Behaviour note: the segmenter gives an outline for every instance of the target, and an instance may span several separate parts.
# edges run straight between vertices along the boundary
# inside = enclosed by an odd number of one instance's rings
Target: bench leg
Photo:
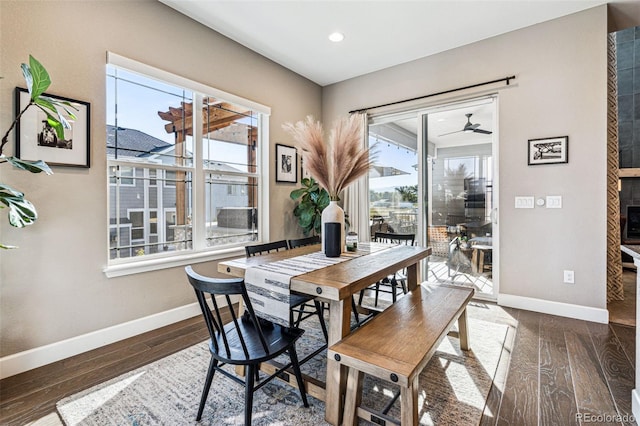
[[[348,373],[347,386],[344,408],[343,419],[342,426],[357,426],[358,422],[357,412],[358,408],[361,404],[362,396],[362,389],[364,373],[354,368],[350,368]]]
[[[418,402],[419,376],[417,373],[406,388],[401,388],[401,426],[409,426],[418,425]]]
[[[467,351],[470,349],[468,326],[466,308],[465,308],[461,314],[458,319],[459,339],[461,349]]]

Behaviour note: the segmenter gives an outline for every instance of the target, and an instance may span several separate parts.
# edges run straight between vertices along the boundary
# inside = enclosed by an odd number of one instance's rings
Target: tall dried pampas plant
[[[357,116],[353,115],[336,121],[330,132],[327,143],[325,143],[322,124],[314,120],[312,116],[308,116],[304,122],[300,121],[295,124],[287,123],[283,125],[284,130],[291,134],[301,149],[304,165],[310,173],[329,194],[331,200],[339,200],[339,194],[350,184],[368,172],[372,164],[373,159],[370,155],[370,149],[362,147],[362,127]]]

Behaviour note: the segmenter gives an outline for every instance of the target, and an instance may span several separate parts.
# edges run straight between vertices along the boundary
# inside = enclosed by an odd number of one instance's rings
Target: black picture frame
[[[59,141],[52,128],[46,124],[46,115],[40,108],[33,106],[26,110],[16,125],[16,141],[15,156],[21,159],[31,161],[42,160],[51,166],[58,166],[90,168],[90,103],[45,93],[43,95],[61,101],[67,101],[76,109],[72,113],[77,117],[74,121],[66,117],[71,125],[71,129],[65,129],[65,140]],[[30,94],[25,88],[15,87],[15,111],[16,117],[30,103]]]
[[[568,136],[533,139],[528,140],[528,165],[534,165],[555,164],[568,163]]]
[[[298,172],[298,156],[296,148],[289,146],[280,144],[276,144],[276,182],[287,183],[297,183],[298,179],[297,170]]]

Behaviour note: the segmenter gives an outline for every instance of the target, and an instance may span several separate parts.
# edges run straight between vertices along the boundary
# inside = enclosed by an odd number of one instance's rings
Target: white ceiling
[[[180,12],[299,74],[323,86],[430,55],[582,10],[608,2],[604,0],[570,0],[560,1],[538,0],[482,0],[344,1],[300,0],[296,1],[196,0],[158,0]],[[344,42],[334,43],[327,39],[334,30],[345,34]]]

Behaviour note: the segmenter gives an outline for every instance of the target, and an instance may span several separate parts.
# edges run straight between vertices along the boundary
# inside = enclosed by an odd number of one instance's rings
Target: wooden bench
[[[469,350],[469,343],[466,308],[475,291],[470,288],[441,284],[423,284],[357,330],[329,348],[328,355],[348,369],[347,389],[344,404],[343,425],[356,425],[360,417],[377,424],[418,425],[418,380],[420,374],[457,319],[459,336],[462,350]],[[400,385],[401,422],[386,415],[386,412],[378,412],[361,406],[363,375],[368,374]]]

